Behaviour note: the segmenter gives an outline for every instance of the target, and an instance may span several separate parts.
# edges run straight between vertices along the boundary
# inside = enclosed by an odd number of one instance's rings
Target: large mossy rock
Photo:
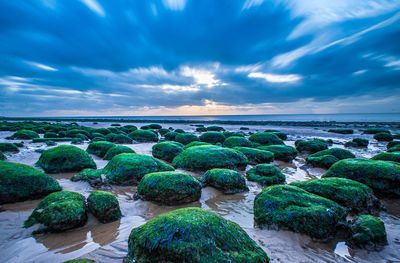
[[[259,149],[271,152],[274,154],[274,159],[276,160],[280,160],[285,162],[289,162],[296,158],[298,151],[293,147],[285,145],[270,145],[268,146],[264,146],[256,147]]]
[[[136,130],[132,132],[127,135],[133,140],[139,142],[157,142],[158,140],[158,135],[154,132],[150,130]]]
[[[345,147],[352,147],[367,148],[369,143],[369,140],[362,138],[353,138],[351,142],[347,142],[345,143]]]
[[[169,141],[174,141],[176,137],[179,133],[172,131],[170,132],[169,132],[165,134],[164,135],[165,139]]]
[[[61,145],[45,151],[42,153],[37,163],[37,165],[44,169],[44,170],[49,173],[74,172],[78,172],[86,168],[96,168],[96,164],[91,157],[87,152],[77,147],[70,145]]]
[[[268,186],[276,184],[281,184],[285,182],[286,178],[284,174],[278,168],[273,165],[269,164],[259,164],[249,169],[246,173],[248,180],[257,182],[264,186]]]
[[[301,188],[306,191],[326,198],[336,202],[340,205],[346,208],[349,212],[357,214],[363,213],[374,214],[378,214],[382,207],[380,201],[375,197],[371,188],[361,183],[348,179],[331,177],[333,178],[311,179],[306,181],[289,183],[292,185]]]
[[[306,158],[306,163],[315,167],[318,167],[328,169],[335,163],[339,161],[340,160],[336,157],[332,155],[322,155],[324,156],[314,157],[310,156]]]
[[[120,210],[119,203],[116,197],[111,192],[101,191],[95,191],[90,194],[87,200],[89,210],[99,221],[103,223],[107,223],[115,221],[121,218],[122,214]]]
[[[203,209],[191,207],[189,208],[178,209],[168,213],[163,214],[151,220],[145,224],[132,230],[129,237],[127,262],[202,262],[206,263],[221,262],[243,262],[264,263],[269,262],[268,256],[248,235],[240,226],[212,212]]]
[[[156,172],[147,174],[143,177],[138,186],[137,191],[140,198],[145,200],[154,201],[158,203],[169,205],[176,205],[193,202],[199,200],[201,196],[201,186],[200,182],[188,174],[180,172]]]
[[[7,158],[1,150],[0,152],[0,161],[3,161],[7,159]]]
[[[298,187],[287,185],[275,185],[263,189],[261,193],[256,196],[254,203],[254,214],[255,222],[261,226],[267,226],[275,228],[281,228],[288,229],[295,232],[303,233],[315,238],[324,239],[329,237],[337,232],[339,225],[345,221],[346,214],[346,210],[335,202],[330,200],[308,192]]]
[[[120,154],[111,159],[111,161],[106,165],[102,171],[105,175],[108,181],[114,184],[121,185],[137,185],[140,181],[144,175],[154,172],[167,171],[173,171],[174,168],[155,158],[150,156],[139,154],[127,154],[123,153],[125,154]]]
[[[194,141],[188,144],[183,147],[184,150],[190,148],[190,147],[199,146],[208,145],[212,145],[212,144],[204,142],[196,141]]]
[[[128,136],[124,134],[115,134],[117,135],[113,136],[112,141],[117,144],[130,144],[132,143],[132,139]]]
[[[390,134],[390,131],[384,128],[368,128],[364,130],[363,133],[366,134],[373,134],[382,133],[386,133]]]
[[[390,152],[400,152],[400,145],[396,145],[390,148],[389,147],[387,151]]]
[[[228,169],[215,168],[208,171],[204,173],[200,180],[205,184],[216,188],[224,192],[224,194],[232,194],[247,191],[249,190],[246,184],[246,181],[243,175],[236,171]]]
[[[15,153],[19,152],[19,150],[17,146],[13,143],[0,143],[0,151],[5,152],[11,152]]]
[[[34,210],[24,224],[24,227],[30,227],[38,223],[42,224],[52,231],[62,231],[82,226],[87,222],[87,210],[84,196],[78,193],[67,191],[60,191],[49,195],[42,200]]]
[[[392,142],[388,142],[388,143],[386,147],[388,148],[386,149],[389,149],[395,146],[400,145],[400,141],[390,141]],[[400,152],[400,147],[399,150]]]
[[[354,159],[346,159],[338,162],[331,166],[327,172],[322,176],[323,178],[334,177],[346,178],[360,182],[372,188],[376,194],[392,195],[400,197],[400,165],[393,162],[376,160]]]
[[[295,143],[296,148],[299,152],[303,152],[314,153],[328,149],[328,143],[321,140],[315,139],[310,141],[301,140],[297,140]]]
[[[104,157],[108,150],[115,146],[115,144],[111,142],[105,141],[97,141],[89,144],[86,150],[89,154],[92,154],[102,158]]]
[[[53,192],[60,191],[61,187],[55,179],[27,165],[9,162],[0,162],[0,204],[22,201],[39,198]]]
[[[235,147],[249,147],[251,146],[251,142],[247,139],[243,137],[237,136],[232,136],[227,138],[226,138],[223,143],[223,146],[226,147],[232,148]]]
[[[384,132],[380,132],[382,133],[376,133],[373,137],[375,140],[380,141],[384,141],[388,142],[393,141],[393,136],[391,134]]]
[[[233,149],[241,152],[247,157],[250,164],[269,163],[273,161],[274,161],[274,154],[271,152],[259,149],[252,148],[248,147],[234,147]]]
[[[340,160],[352,158],[355,158],[355,155],[350,151],[345,149],[339,148],[331,148],[326,150],[320,151],[310,155],[309,157],[320,157],[326,155],[330,155],[334,156],[338,159]]]
[[[249,139],[251,141],[255,143],[257,143],[261,145],[281,145],[285,143],[275,134],[270,132],[262,132],[260,133],[256,133],[250,136]]]
[[[199,146],[191,147],[185,150],[173,159],[172,165],[177,168],[182,168],[190,170],[208,170],[214,168],[224,168],[239,169],[243,168],[247,165],[248,161],[247,157],[242,153],[238,151],[232,149],[219,147],[220,146],[210,146],[207,145],[203,146]]]
[[[116,145],[107,150],[106,154],[105,154],[103,159],[106,160],[110,160],[115,156],[122,153],[135,153],[135,151],[129,147],[121,145]]]
[[[21,139],[26,140],[35,138],[39,138],[40,137],[37,132],[31,130],[27,130],[23,129],[18,131],[12,135],[13,139]]]
[[[225,139],[225,137],[222,133],[215,131],[210,131],[204,133],[199,137],[200,141],[205,142],[207,142],[212,144],[223,143]]]
[[[371,158],[372,160],[376,160],[391,161],[399,163],[400,166],[400,151],[396,151],[398,152],[384,152],[377,155]]]
[[[178,133],[180,134],[176,135],[175,140],[176,141],[184,145],[186,145],[190,143],[195,141],[199,141],[199,137],[191,133],[187,133],[186,132],[182,133]]]
[[[329,129],[328,132],[342,134],[353,134],[354,132],[354,130],[353,129],[345,128],[337,128],[335,129]]]
[[[152,151],[152,155],[155,157],[168,162],[172,162],[173,159],[179,154],[183,151],[183,146],[181,143],[175,142],[171,142],[167,141],[165,142],[161,142],[154,145],[153,144]]]
[[[350,245],[356,247],[362,248],[366,248],[372,250],[378,250],[382,247],[388,244],[386,231],[384,223],[379,219],[373,216],[367,215],[362,215],[357,217],[352,221],[350,226],[351,232]]]

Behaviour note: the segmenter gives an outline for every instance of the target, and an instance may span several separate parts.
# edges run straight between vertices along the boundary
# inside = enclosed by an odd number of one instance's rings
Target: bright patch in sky
[[[289,83],[296,82],[300,80],[301,80],[301,76],[294,74],[289,74],[283,75],[266,73],[258,72],[253,72],[249,74],[248,77],[253,78],[261,78],[269,82],[276,83]]]

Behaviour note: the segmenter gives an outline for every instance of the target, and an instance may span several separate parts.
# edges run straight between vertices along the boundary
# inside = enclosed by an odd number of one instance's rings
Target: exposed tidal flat
[[[357,166],[359,161],[347,161],[374,158],[370,170],[377,169],[382,171],[389,166],[399,167],[395,154],[390,156],[391,160],[379,160],[379,154],[395,149],[400,131],[398,122],[300,122],[292,121],[273,123],[219,121],[203,122],[184,121],[167,123],[159,126],[150,126],[154,121],[87,120],[71,119],[55,122],[49,119],[47,124],[39,120],[14,126],[6,122],[0,123],[0,143],[19,143],[17,150],[3,151],[7,162],[25,164],[46,173],[56,180],[63,190],[79,193],[86,198],[99,189],[113,193],[117,198],[122,217],[109,223],[101,223],[91,211],[87,213],[87,222],[62,232],[47,231],[33,235],[33,231],[40,229],[40,224],[24,229],[24,223],[47,194],[31,200],[4,203],[0,215],[0,262],[59,262],[79,258],[87,258],[102,262],[121,262],[129,255],[133,260],[137,256],[128,245],[129,236],[134,228],[142,227],[143,233],[147,233],[146,222],[181,208],[198,207],[214,213],[237,224],[266,254],[274,262],[400,262],[400,196],[399,173],[395,174],[386,181],[370,180],[357,183],[357,178],[343,178],[343,180],[353,179],[351,186],[343,181],[325,186],[293,184],[289,183],[337,178],[342,170],[339,162],[347,162],[345,167]],[[197,183],[183,176],[185,181],[190,181],[191,186],[171,195],[162,192],[165,181],[161,186],[156,183],[158,176],[147,176],[147,171],[133,179],[124,177],[124,173],[119,173],[114,169],[125,162],[123,156],[130,156],[126,149],[113,149],[121,156],[115,155],[110,161],[103,158],[114,145],[110,143],[94,143],[107,141],[114,143],[123,139],[118,145],[128,147],[141,157],[140,162],[144,164],[152,156],[163,160],[158,169],[173,179],[175,174],[169,169],[176,169],[177,174],[188,174],[200,181],[204,187],[200,190]],[[309,200],[310,210],[316,202],[330,211],[336,211],[329,224],[317,225],[317,216],[324,220],[325,214],[316,207],[313,216],[302,215],[304,225],[312,229],[285,225],[279,216],[265,218],[264,207],[255,207],[255,200],[278,200],[277,204],[285,204],[294,187],[303,200]],[[89,174],[87,180],[69,180],[84,168],[94,168],[90,160],[85,164],[76,164],[85,158],[84,154],[70,166],[61,167],[59,162],[54,169],[50,157],[44,160],[43,152],[61,145],[72,145],[85,151],[92,144],[88,152],[101,176]],[[356,231],[357,215],[371,214],[383,222],[387,235],[387,243],[363,247],[356,244],[351,231]],[[234,182],[228,181],[221,182],[217,172],[204,176],[205,171],[215,167],[222,169],[228,168],[239,173],[229,172],[229,178],[235,178]],[[347,193],[354,190],[365,193],[366,199],[350,202]],[[224,156],[230,156],[229,160],[219,159],[220,149],[224,145]],[[207,214],[205,220],[222,220]],[[335,220],[348,224],[341,229]],[[322,190],[333,188],[338,195]],[[168,143],[154,145],[168,137]],[[391,136],[375,136],[389,131]],[[253,135],[265,131],[269,134],[264,136]],[[133,125],[145,132],[134,132]],[[256,263],[259,257],[249,255]],[[306,207],[304,203],[297,203],[297,207]],[[264,220],[276,222],[269,226]],[[23,128],[31,132],[17,132]],[[198,167],[207,167],[204,171]],[[254,245],[249,241],[249,248]],[[178,226],[185,229],[187,225]],[[156,188],[159,195],[154,194]],[[194,146],[201,143],[206,145]]]

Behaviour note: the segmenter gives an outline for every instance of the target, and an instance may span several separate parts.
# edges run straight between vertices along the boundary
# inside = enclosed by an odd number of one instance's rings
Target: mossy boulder
[[[145,224],[132,230],[129,237],[127,262],[203,262],[207,263],[218,262],[242,262],[265,263],[269,262],[268,256],[248,235],[240,226],[212,212],[199,208],[190,207],[175,210],[161,215],[151,220]]]
[[[387,147],[386,145],[387,149],[389,149],[395,146],[400,145],[400,141],[390,141],[392,142],[388,142]]]
[[[373,134],[382,133],[386,133],[390,134],[390,131],[384,128],[368,128],[364,130],[363,133],[366,134]]]
[[[361,138],[353,138],[351,142],[347,142],[345,143],[345,147],[355,147],[364,148],[368,147],[369,141],[367,139]]]
[[[7,159],[7,158],[1,150],[0,152],[0,161],[3,161]]]
[[[183,146],[181,143],[175,142],[171,142],[165,141],[167,142],[161,142],[154,145],[153,144],[152,151],[152,155],[157,158],[170,162],[179,154],[183,151]]]
[[[175,129],[174,131],[178,133],[184,133],[186,132],[182,129]],[[170,128],[171,130],[171,127]]]
[[[27,165],[9,162],[0,162],[0,204],[17,202],[32,199],[36,199],[53,192],[60,191],[61,187],[55,179]]]
[[[172,131],[170,132],[169,132],[165,134],[164,135],[165,139],[169,141],[174,141],[176,136],[179,134],[179,133]]]
[[[278,136],[281,140],[287,140],[287,134],[284,133],[279,131],[274,131],[276,132],[271,132]]]
[[[243,175],[236,171],[228,169],[220,169],[216,168],[206,171],[202,176],[200,180],[204,185],[208,185],[216,188],[224,192],[224,194],[232,194],[247,191],[249,190],[246,184],[246,181]]]
[[[396,162],[400,164],[400,151],[396,152],[384,152],[374,156],[374,157],[370,158],[373,160],[377,160],[390,161]]]
[[[348,179],[331,177],[333,178],[311,179],[306,181],[289,183],[292,185],[301,188],[306,191],[326,198],[336,202],[340,205],[346,208],[348,212],[358,214],[363,213],[374,214],[378,214],[382,207],[380,201],[375,197],[371,188],[361,183]]]
[[[162,128],[157,131],[159,132],[161,136],[163,136],[167,133],[170,132],[169,129],[165,128]]]
[[[147,124],[149,125],[145,125],[141,127],[141,129],[145,130],[152,129],[157,129],[155,130],[160,129],[163,127],[159,124]]]
[[[326,155],[331,155],[336,157],[337,159],[342,160],[344,159],[355,158],[355,155],[351,152],[348,150],[340,148],[331,148],[326,150],[320,151],[310,155],[309,157],[320,157]]]
[[[299,152],[303,152],[314,153],[328,149],[328,143],[321,140],[314,139],[314,140],[309,141],[301,140],[297,140],[295,143],[296,148]]]
[[[18,131],[12,135],[13,139],[21,139],[26,140],[35,138],[39,138],[40,137],[38,133],[34,131],[30,130],[23,129]]]
[[[158,140],[158,136],[153,131],[149,130],[136,130],[132,132],[127,135],[133,140],[139,142],[157,142]]]
[[[188,149],[188,148],[196,146],[211,145],[210,143],[202,142],[198,141],[194,141],[188,144],[183,147],[184,149]]]
[[[361,215],[353,219],[350,226],[351,232],[351,237],[349,241],[350,245],[355,247],[362,248],[366,248],[372,250],[379,250],[384,246],[388,244],[386,231],[384,223],[379,219],[373,216],[369,215]]]
[[[144,175],[154,172],[167,171],[173,171],[174,168],[166,164],[160,160],[150,156],[139,154],[130,154],[124,153],[116,156],[104,167],[103,172],[106,176],[107,180],[114,184],[121,185],[137,185],[140,181]]]
[[[15,153],[19,152],[19,150],[17,146],[13,143],[0,143],[0,151],[5,152],[11,152]]]
[[[106,155],[107,151],[113,147],[116,146],[114,143],[106,141],[96,141],[98,142],[93,142],[89,144],[86,150],[89,154],[92,154],[102,158]]]
[[[199,146],[191,147],[185,150],[175,157],[172,163],[174,167],[187,169],[190,170],[207,170],[213,168],[227,168],[238,169],[243,168],[247,165],[248,161],[247,157],[242,153],[238,151],[232,149],[219,147],[220,146],[210,146],[206,145],[204,146]]]
[[[282,140],[275,134],[271,132],[263,132],[259,133],[256,133],[251,135],[249,138],[250,141],[257,143],[261,145],[280,145],[284,144]]]
[[[30,227],[38,223],[42,224],[52,231],[62,231],[82,226],[87,222],[87,210],[84,196],[76,192],[64,191],[59,192],[53,193],[45,197],[37,206],[29,217],[24,223],[24,227]]]
[[[311,156],[307,157],[306,162],[308,164],[312,166],[317,167],[328,169],[335,163],[339,161],[340,160],[336,157],[332,155],[322,155],[324,156],[313,157]]]
[[[88,131],[80,129],[70,129],[72,130],[68,130],[65,134],[64,137],[74,137],[78,134],[84,134],[86,137],[91,138],[92,138],[90,133]]]
[[[336,234],[339,227],[345,220],[346,214],[346,210],[335,202],[330,200],[308,192],[300,188],[289,185],[275,185],[263,189],[261,193],[256,196],[254,203],[254,214],[255,222],[260,226],[267,226],[275,228],[282,228],[301,233],[306,234],[312,237],[320,239],[324,239]]]
[[[74,182],[79,181],[83,181],[87,182],[93,187],[99,187],[103,185],[102,172],[102,170],[99,170],[88,168],[83,170],[78,174],[76,174],[71,177],[70,180]]]
[[[86,168],[96,168],[96,164],[88,153],[81,149],[77,147],[70,145],[61,145],[45,151],[42,153],[37,163],[37,165],[49,173],[74,172],[78,172]]]
[[[233,148],[234,147],[249,147],[251,146],[251,142],[246,138],[237,136],[231,136],[233,137],[229,137],[224,140],[223,145],[225,147]]]
[[[322,176],[323,178],[334,177],[346,178],[360,182],[372,188],[376,194],[382,194],[386,196],[391,195],[399,197],[400,195],[400,165],[392,162],[376,160],[354,159],[344,159],[332,165],[326,173]]]
[[[207,132],[207,128],[205,127],[198,127],[194,130],[197,132]]]
[[[273,161],[274,161],[274,155],[272,152],[264,150],[247,147],[233,147],[233,149],[241,152],[247,157],[248,161],[250,164],[269,163]]]
[[[97,130],[96,128],[93,132],[95,133],[99,133],[103,135],[106,135],[112,132],[107,128],[99,128]]]
[[[57,138],[58,136],[58,134],[54,132],[46,132],[43,137],[46,138]]]
[[[271,145],[267,146],[261,146],[256,148],[258,149],[268,151],[273,153],[274,155],[274,159],[276,160],[280,160],[285,162],[289,162],[296,158],[298,151],[293,147],[285,145]]]
[[[245,133],[240,131],[241,132],[225,131],[222,134],[226,137],[224,138],[234,137],[232,136],[239,137],[245,137]]]
[[[247,178],[248,180],[257,182],[258,183],[264,186],[268,186],[277,184],[281,184],[285,182],[286,178],[284,174],[278,168],[273,165],[269,164],[258,164],[246,172]]]
[[[113,142],[119,144],[131,144],[133,142],[131,138],[128,136],[124,134],[116,134],[113,138]]]
[[[399,152],[400,150],[400,145],[396,145],[392,147],[387,150],[389,152]]]
[[[199,137],[191,133],[181,133],[177,135],[176,134],[175,141],[176,141],[185,145],[189,144],[190,142],[199,141]]]
[[[383,133],[378,133],[373,136],[374,139],[378,141],[384,141],[388,142],[393,141],[393,137],[392,135],[388,133],[382,132]]]
[[[95,191],[90,194],[87,200],[89,210],[99,221],[103,223],[107,223],[115,221],[121,218],[122,214],[120,210],[119,203],[116,197],[111,192],[103,191]]]
[[[219,143],[223,143],[225,139],[225,137],[222,133],[214,131],[204,132],[199,138],[201,140],[199,141],[206,142],[213,144]]]
[[[217,132],[225,131],[225,129],[223,127],[219,126],[209,126],[208,128],[207,126],[207,131],[219,131]]]
[[[337,128],[335,129],[329,129],[328,132],[342,134],[353,134],[354,132],[354,130],[353,129],[343,128]]]
[[[201,196],[201,186],[200,182],[188,174],[180,172],[169,172],[158,172],[146,174],[139,183],[137,190],[138,196],[142,199],[168,205],[175,205],[193,202],[199,200]]]
[[[115,145],[108,150],[104,156],[103,160],[110,160],[115,156],[122,153],[135,153],[135,151],[129,147],[121,145]]]

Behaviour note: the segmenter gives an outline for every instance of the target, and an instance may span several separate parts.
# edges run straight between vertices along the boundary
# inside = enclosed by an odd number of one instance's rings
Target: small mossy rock
[[[243,132],[238,132],[228,131],[224,131],[223,134],[226,137],[224,138],[234,137],[232,136],[239,137],[245,137],[245,133]]]
[[[241,152],[248,158],[248,162],[251,164],[268,163],[274,161],[274,155],[272,152],[259,149],[252,148],[248,147],[233,147],[233,149]]]
[[[78,134],[83,134],[89,138],[91,138],[91,136],[89,132],[85,130],[77,129],[71,129],[66,132],[64,136],[67,137],[74,137]]]
[[[354,132],[354,130],[353,129],[343,128],[337,128],[335,129],[329,129],[328,132],[342,134],[353,134]]]
[[[258,133],[252,134],[249,138],[249,140],[255,143],[257,143],[261,145],[280,145],[284,144],[282,140],[275,134],[270,132],[260,132],[262,133]]]
[[[393,137],[392,135],[388,133],[382,132],[383,133],[378,133],[373,136],[374,139],[378,141],[384,141],[388,142],[393,141]]]
[[[346,159],[355,158],[355,155],[351,152],[348,150],[340,148],[331,148],[329,149],[320,151],[310,155],[309,157],[320,157],[326,155],[330,155],[334,156],[338,159],[341,160]]]
[[[392,147],[387,150],[389,152],[399,152],[400,150],[400,145],[396,145]]]
[[[314,140],[309,141],[301,140],[297,140],[295,143],[296,148],[299,152],[303,152],[314,153],[328,149],[328,143],[321,140],[314,139]]]
[[[40,137],[37,132],[30,130],[28,130],[22,129],[13,134],[12,137],[15,139],[22,139],[26,140],[29,139],[38,138]]]
[[[225,168],[238,169],[243,168],[247,165],[248,161],[247,157],[242,153],[238,151],[232,149],[219,147],[220,146],[210,146],[206,145],[204,146],[199,146],[191,147],[185,150],[175,157],[172,163],[174,167],[187,169],[190,170],[208,170],[214,168]]]
[[[223,146],[226,147],[232,148],[235,147],[249,147],[251,146],[251,142],[246,138],[237,136],[233,136],[226,138],[223,143]]]
[[[42,153],[37,163],[37,165],[49,173],[72,172],[78,172],[86,168],[96,168],[96,164],[93,160],[91,156],[85,151],[77,147],[70,145],[61,145],[45,151]]]
[[[58,137],[57,133],[53,132],[46,132],[43,137],[46,138],[57,138]]]
[[[175,129],[175,132],[180,133],[184,133],[186,132],[182,129]]]
[[[113,147],[116,146],[114,143],[106,141],[96,141],[98,142],[93,142],[89,144],[86,150],[89,154],[92,154],[102,158],[106,155],[107,151]]]
[[[166,164],[160,160],[150,156],[139,154],[130,154],[124,153],[116,156],[104,167],[103,172],[106,176],[107,180],[114,184],[121,185],[136,185],[139,183],[143,176],[149,173],[163,171],[172,171],[175,169],[171,166]]]
[[[287,134],[284,133],[279,131],[275,131],[277,132],[271,132],[278,136],[281,140],[287,140]]]
[[[311,165],[311,166],[323,168],[328,169],[335,163],[339,161],[340,160],[336,157],[332,155],[322,155],[324,156],[313,157],[311,156],[307,157],[306,162],[306,163]]]
[[[131,144],[133,142],[131,138],[129,136],[122,134],[116,134],[113,138],[113,142],[119,144]]]
[[[208,171],[203,174],[201,178],[201,182],[205,184],[216,188],[224,192],[224,194],[232,194],[247,191],[249,190],[246,184],[246,181],[243,175],[236,171],[228,169],[220,169],[216,168]]]
[[[13,143],[0,143],[0,151],[5,152],[11,152],[15,153],[19,152],[18,146]]]
[[[7,159],[7,158],[1,150],[0,152],[0,161],[3,161]]]
[[[218,126],[209,126],[208,128],[207,126],[207,131],[217,131],[219,132],[224,131],[226,130],[222,127]]]
[[[315,238],[324,239],[329,237],[337,232],[339,225],[345,221],[346,214],[346,210],[335,202],[330,200],[308,192],[300,188],[289,185],[275,185],[263,189],[261,193],[256,196],[254,203],[254,214],[255,222],[260,226],[267,226],[288,229],[295,232],[303,233]]]
[[[103,135],[106,135],[112,132],[107,128],[99,128],[97,130],[96,128],[93,132],[95,133],[99,133]]]
[[[141,127],[141,129],[146,130],[151,129],[155,129],[157,130],[162,128],[163,127],[159,124],[147,124],[149,125],[145,125]]]
[[[142,199],[156,202],[161,204],[172,205],[176,205],[198,201],[201,196],[201,183],[190,175],[185,173],[172,171],[173,172],[158,172],[146,174],[139,183],[137,190],[138,195]]]
[[[122,153],[135,153],[135,151],[129,147],[121,145],[115,145],[108,150],[104,156],[103,160],[110,160],[115,156]]]
[[[71,144],[77,144],[75,145],[82,144],[83,144],[83,140],[79,138],[72,138],[71,140]]]
[[[210,145],[212,144],[204,142],[196,141],[194,141],[184,146],[183,149],[187,149],[191,147],[197,146]]]
[[[139,142],[157,142],[158,140],[158,136],[153,131],[149,130],[136,130],[132,132],[127,135],[133,140]]]
[[[221,262],[241,262],[266,263],[270,261],[267,255],[248,235],[240,226],[212,212],[199,208],[190,207],[175,210],[161,215],[151,220],[145,224],[132,230],[129,237],[127,262],[202,262],[206,263]]]
[[[180,133],[178,133],[173,131],[166,133],[164,136],[166,140],[170,141],[174,141],[176,136]]]
[[[184,145],[186,145],[190,143],[195,141],[199,141],[199,137],[191,133],[180,133],[175,137],[175,141],[176,141],[183,144]]]
[[[273,165],[269,164],[259,164],[250,169],[246,173],[248,180],[257,182],[258,183],[264,186],[268,186],[277,184],[281,184],[285,182],[286,178],[284,174],[278,168]]]
[[[171,132],[166,128],[162,128],[157,131],[159,132],[161,136],[164,136],[166,133]]]
[[[306,181],[289,183],[292,185],[301,188],[306,191],[326,198],[331,200],[346,208],[348,212],[358,214],[363,213],[374,214],[378,214],[382,207],[380,201],[375,197],[371,188],[361,183],[348,179],[331,177],[333,178],[311,179]]]
[[[96,261],[91,259],[83,258],[81,259],[75,259],[62,262],[64,263],[96,263]]]
[[[9,162],[0,162],[0,204],[22,201],[39,198],[53,192],[60,191],[61,187],[55,179],[27,165]]]
[[[130,133],[131,132],[137,130],[137,127],[133,125],[126,125],[121,128],[127,129]]]
[[[294,159],[295,159],[298,153],[298,151],[293,147],[285,145],[271,145],[267,146],[261,146],[256,148],[258,149],[272,152],[274,155],[274,159],[276,160],[280,160],[286,162],[290,162]]]
[[[390,161],[396,162],[400,164],[400,153],[399,151],[397,152],[384,152],[374,156],[374,157],[370,158],[373,160],[377,160]]]
[[[395,146],[400,145],[400,141],[390,141],[392,142],[388,142],[387,147],[386,145],[387,149],[389,149]],[[0,145],[0,149],[1,151],[1,147]],[[400,151],[400,148],[399,149]]]
[[[194,130],[197,132],[207,132],[207,128],[205,127],[198,127]]]
[[[155,157],[168,162],[172,162],[173,159],[179,154],[183,151],[183,145],[177,142],[171,142],[167,141],[165,142],[161,142],[154,145],[153,144],[152,151],[152,155]]]
[[[225,137],[222,133],[214,131],[204,132],[199,138],[201,140],[199,141],[206,142],[213,144],[219,143],[223,143],[225,139]]]
[[[379,219],[373,216],[369,215],[361,215],[353,219],[350,226],[352,236],[349,241],[350,245],[356,247],[361,248],[365,248],[373,250],[378,250],[382,247],[388,244],[386,231],[384,223]]]
[[[115,221],[121,218],[122,216],[117,198],[111,192],[103,191],[95,191],[90,194],[87,200],[88,207],[90,212],[102,223],[107,223]]]
[[[84,196],[76,192],[64,191],[53,193],[45,197],[37,206],[29,217],[24,223],[24,227],[30,227],[37,223],[43,224],[51,230],[54,231],[63,231],[82,226],[87,222],[87,210]]]
[[[102,170],[99,170],[88,168],[83,170],[78,174],[76,174],[71,177],[70,180],[74,182],[79,181],[83,181],[87,182],[93,187],[99,187],[103,185],[103,180],[101,174],[102,176]]]
[[[363,133],[366,134],[373,134],[382,133],[386,133],[390,134],[390,131],[386,129],[382,128],[368,128],[364,130]]]
[[[351,179],[362,183],[368,186],[374,190],[375,194],[393,195],[399,197],[400,195],[400,165],[392,162],[376,160],[354,159],[345,159],[333,164],[323,176],[323,178],[332,177],[337,177]]]
[[[360,138],[356,138],[352,139],[352,141],[348,142],[345,143],[345,147],[352,147],[367,148],[369,143],[370,142],[366,139]]]

